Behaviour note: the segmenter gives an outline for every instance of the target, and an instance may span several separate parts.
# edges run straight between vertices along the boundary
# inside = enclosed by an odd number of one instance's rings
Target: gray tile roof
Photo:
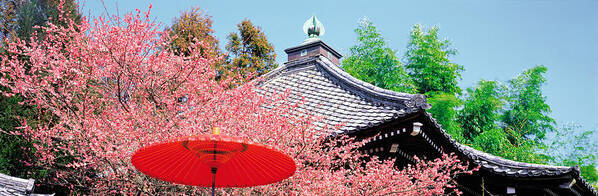
[[[309,113],[323,118],[323,122],[316,124],[320,129],[325,125],[335,125],[340,123],[344,125],[339,132],[349,133],[373,127],[421,110],[429,108],[423,95],[406,94],[382,89],[354,78],[322,56],[316,56],[287,63],[265,75],[265,79],[261,85],[266,94],[282,93],[288,90],[290,94],[289,99],[294,102],[303,101],[298,110],[303,113]]]

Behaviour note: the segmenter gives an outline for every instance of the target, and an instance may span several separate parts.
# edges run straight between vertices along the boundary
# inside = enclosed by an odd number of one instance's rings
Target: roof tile
[[[305,109],[301,111],[312,111],[316,114],[320,115],[324,118],[324,122],[331,124],[345,123],[345,126],[341,129],[345,132],[352,132],[372,127],[391,120],[404,116],[408,113],[404,108],[408,108],[410,113],[418,111],[422,108],[413,107],[409,108],[405,102],[415,100],[416,97],[421,99],[421,95],[415,95],[403,93],[398,93],[378,88],[358,80],[345,73],[342,69],[325,58],[319,57],[315,57],[307,60],[288,63],[266,75],[267,80],[261,84],[267,94],[277,93],[281,93],[288,89],[293,96],[287,97],[293,102],[304,100],[304,104],[299,107]],[[425,103],[419,105],[425,107]]]

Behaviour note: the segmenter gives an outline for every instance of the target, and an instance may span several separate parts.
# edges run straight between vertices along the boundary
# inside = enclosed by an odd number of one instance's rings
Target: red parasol
[[[131,161],[138,170],[152,177],[166,181],[181,184],[208,187],[212,186],[212,196],[214,193],[214,187],[245,187],[269,184],[283,180],[293,175],[296,169],[296,165],[292,158],[268,146],[254,143],[240,138],[219,135],[216,127],[215,134],[192,136],[153,145],[140,149],[133,154]]]

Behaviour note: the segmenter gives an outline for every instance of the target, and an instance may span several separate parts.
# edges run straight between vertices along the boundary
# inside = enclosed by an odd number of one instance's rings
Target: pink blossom
[[[299,103],[287,103],[286,98],[289,92],[264,98],[258,91],[254,81],[233,89],[229,89],[231,80],[215,81],[216,73],[210,66],[219,59],[205,58],[197,49],[189,56],[177,56],[168,47],[171,38],[159,30],[159,26],[151,21],[149,10],[140,17],[141,10],[120,17],[83,18],[79,24],[66,17],[60,17],[67,27],[49,24],[44,30],[46,36],[34,37],[29,41],[18,40],[8,43],[8,53],[1,56],[0,85],[9,87],[11,92],[1,92],[5,95],[21,94],[27,98],[27,102],[50,112],[60,119],[31,127],[23,120],[23,133],[33,138],[38,162],[28,163],[43,168],[64,168],[52,170],[48,179],[40,179],[43,184],[68,184],[73,191],[87,191],[92,194],[162,194],[166,192],[191,195],[208,192],[205,188],[182,186],[153,179],[135,170],[130,161],[132,153],[143,146],[184,136],[208,133],[214,127],[220,127],[223,134],[246,138],[259,143],[270,145],[285,152],[295,159],[298,169],[295,175],[279,183],[263,186],[239,189],[218,189],[219,193],[230,195],[249,195],[257,193],[276,195],[437,195],[454,188],[453,176],[471,171],[454,156],[448,155],[432,161],[418,160],[416,164],[400,170],[394,166],[392,160],[381,161],[374,157],[368,162],[362,161],[368,156],[356,150],[363,144],[346,136],[337,138],[331,144],[324,139],[341,125],[330,125],[323,129],[315,129],[314,123],[320,120],[316,115],[293,115]],[[204,48],[199,41],[191,49]],[[264,105],[277,106],[267,110]]]

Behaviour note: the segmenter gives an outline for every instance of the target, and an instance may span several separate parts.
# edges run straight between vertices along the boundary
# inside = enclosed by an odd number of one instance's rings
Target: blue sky
[[[145,11],[152,4],[152,15],[164,26],[170,25],[176,16],[195,5],[213,17],[215,33],[223,48],[227,34],[236,30],[236,24],[245,19],[249,19],[255,24],[261,27],[275,47],[279,64],[285,62],[287,57],[283,50],[297,45],[306,38],[301,29],[303,23],[314,13],[326,27],[326,34],[320,38],[345,56],[355,41],[356,36],[353,30],[357,25],[358,20],[365,16],[373,22],[385,38],[389,46],[397,51],[400,56],[404,55],[410,29],[415,24],[421,24],[427,27],[437,24],[440,28],[440,36],[452,40],[453,46],[460,52],[451,60],[466,67],[460,85],[463,89],[475,85],[480,79],[505,81],[514,77],[525,69],[538,65],[548,66],[547,81],[543,91],[553,111],[552,116],[559,123],[575,123],[589,129],[598,129],[598,26],[598,1],[586,0],[572,0],[568,1],[552,0],[496,0],[480,1],[476,0],[408,1],[313,1],[309,0],[293,1],[231,1],[213,0],[209,1],[187,0],[130,0],[126,1],[104,0],[109,13],[116,13],[116,6],[121,14],[138,8]],[[86,0],[82,11],[87,15],[91,14],[95,16],[105,13],[101,0]]]

